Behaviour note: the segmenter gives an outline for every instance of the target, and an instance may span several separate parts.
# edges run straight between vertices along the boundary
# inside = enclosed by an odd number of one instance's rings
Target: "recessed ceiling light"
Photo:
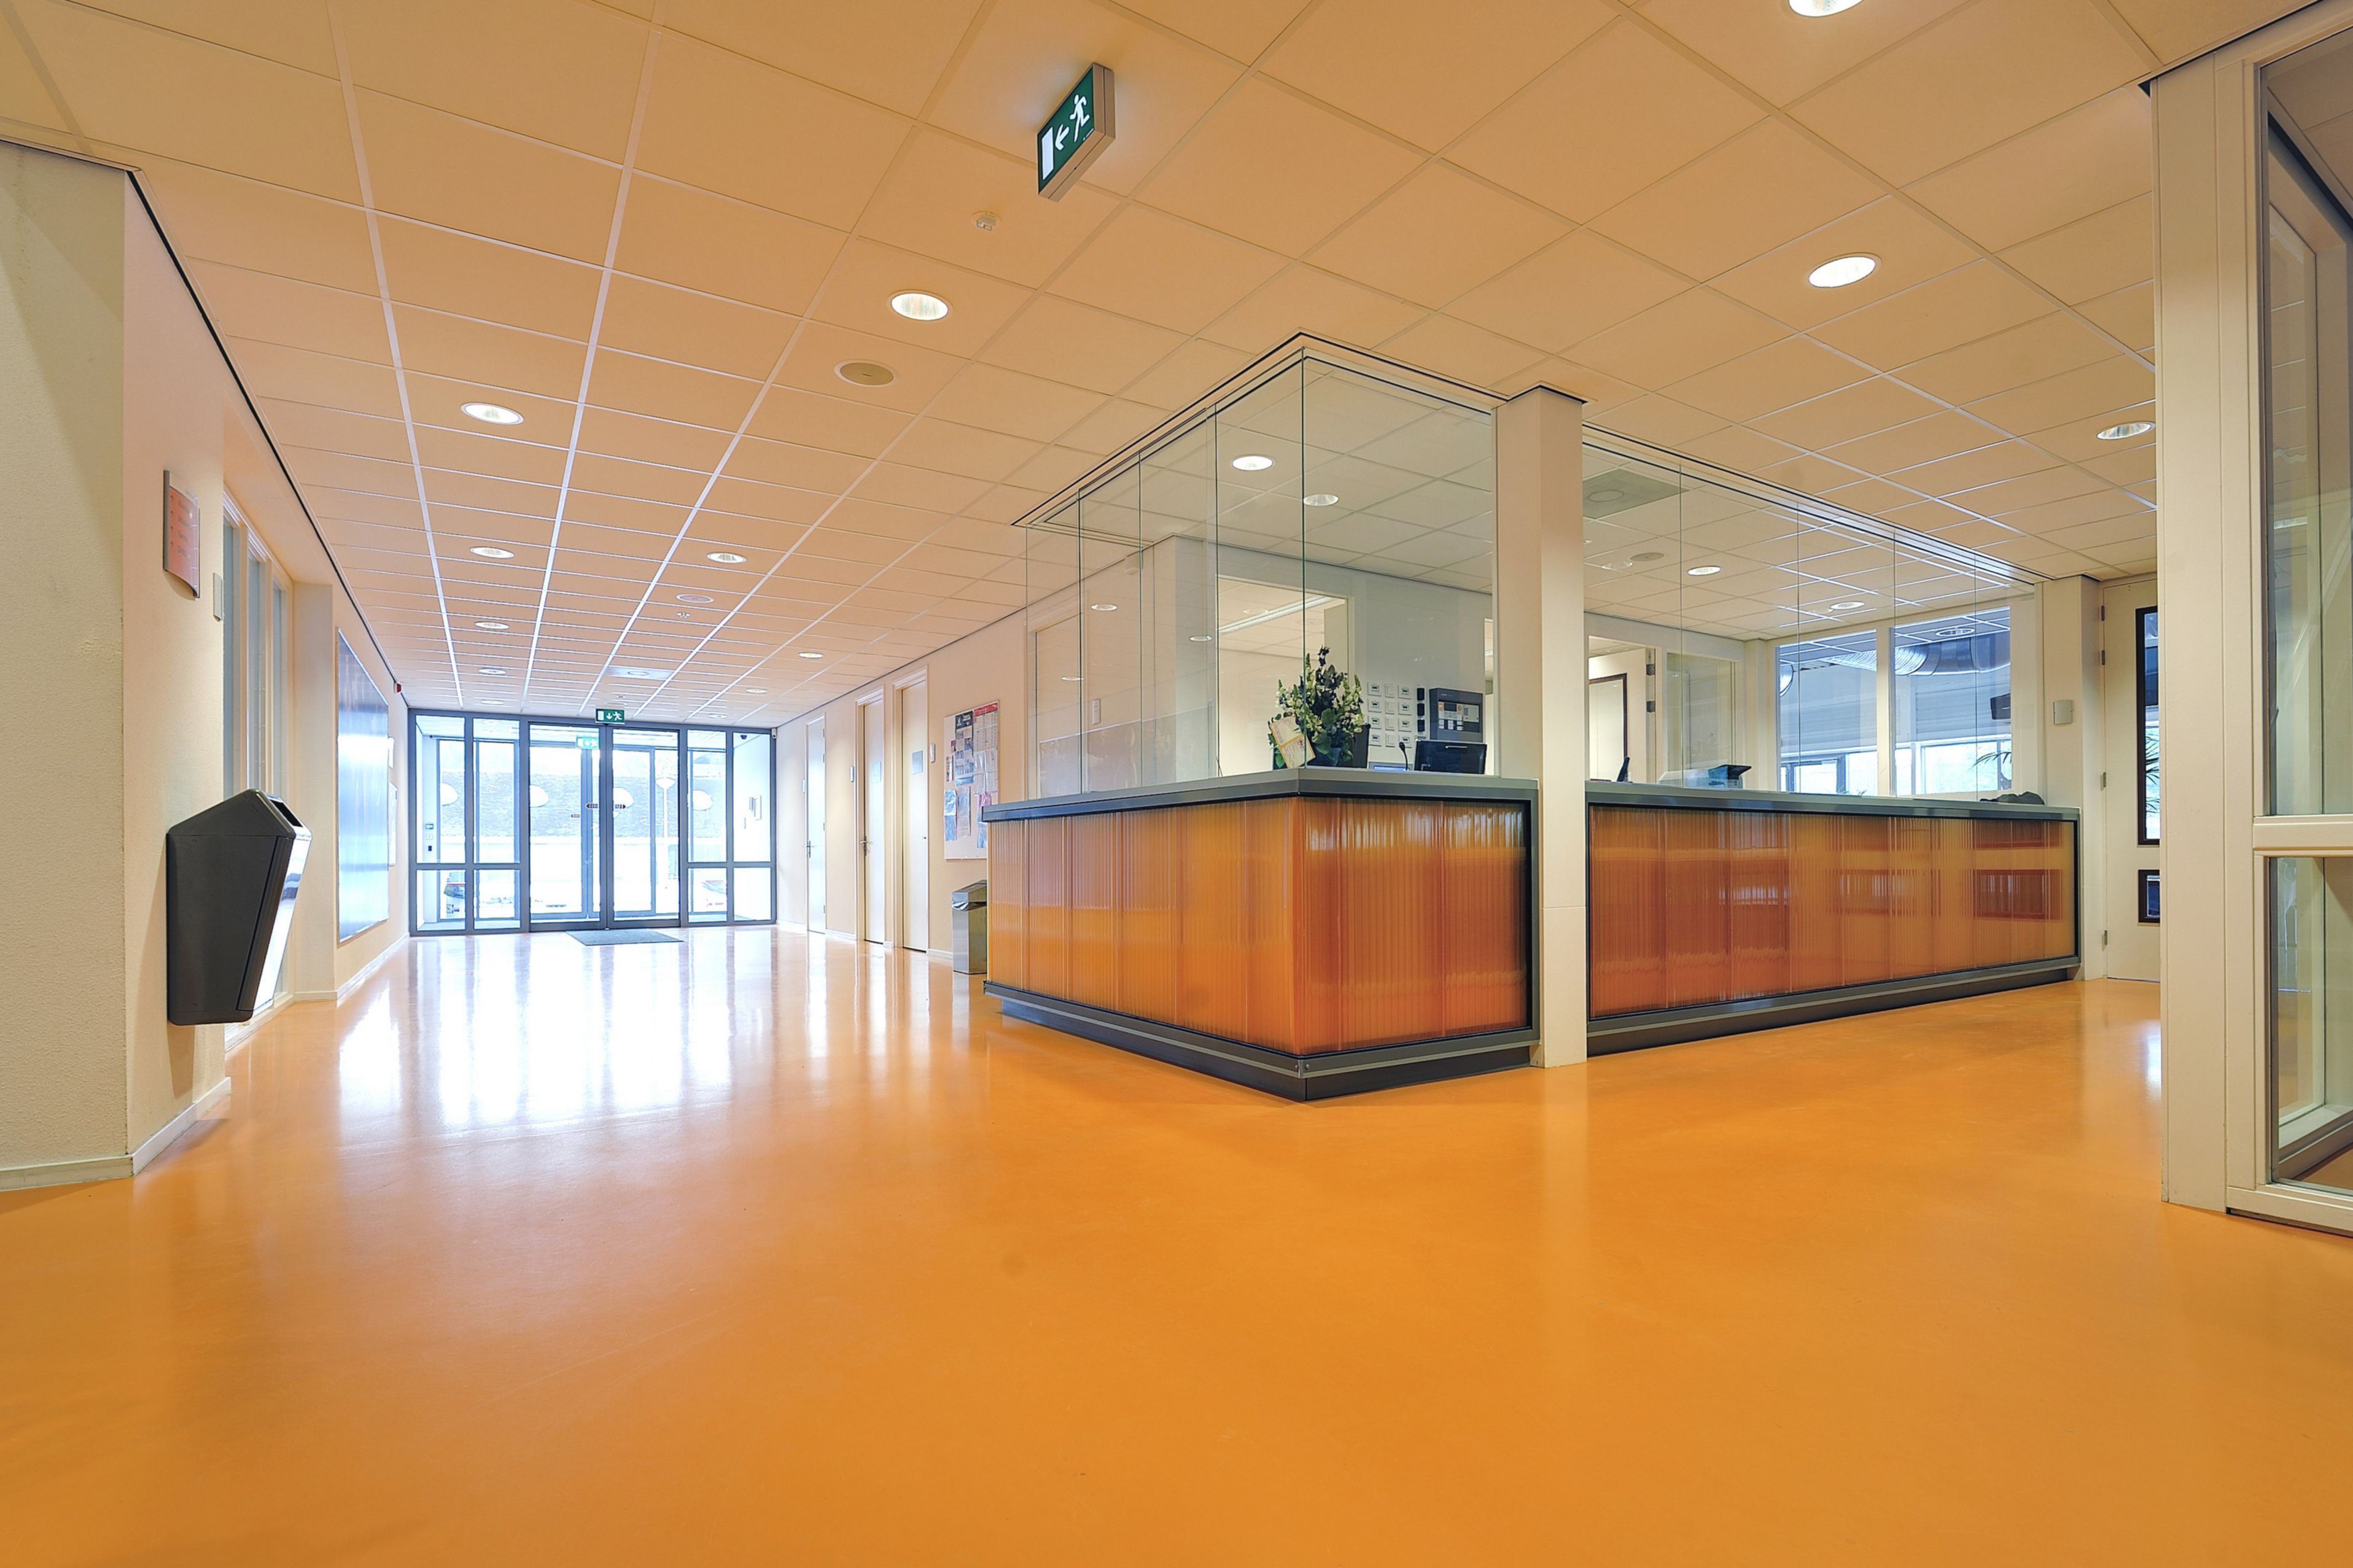
[[[1623,499],[1624,491],[1613,489],[1603,489],[1591,491],[1588,499],[1604,503]]]
[[[2120,424],[2103,430],[2097,433],[2097,438],[2104,440],[2121,440],[2146,435],[2154,429],[2153,423],[2146,421],[2132,421]]]
[[[708,605],[715,602],[713,597],[709,595],[681,593],[675,595],[677,602],[698,605]]]
[[[514,559],[515,552],[502,548],[489,546],[470,547],[470,552],[479,557],[495,560]]]
[[[660,680],[668,679],[672,672],[665,669],[638,667],[617,667],[609,671],[614,678],[636,680]]]
[[[1077,682],[1081,680],[1082,677],[1075,675],[1066,675],[1060,678],[1066,682]]]
[[[1710,564],[1694,567],[1687,570],[1687,575],[1695,576],[1706,576],[1719,574],[1723,569],[1718,565]]]
[[[841,379],[853,384],[867,387],[879,387],[890,384],[896,380],[895,371],[874,361],[845,361],[836,366],[836,374]]]
[[[511,629],[510,624],[501,621],[476,621],[475,625],[478,629],[492,631],[505,631]]]
[[[1846,601],[1831,604],[1830,608],[1834,611],[1848,611],[1859,609],[1865,607],[1863,601]]]
[[[890,300],[891,308],[902,317],[920,321],[939,321],[950,312],[947,303],[934,295],[919,291],[906,291],[895,295]]]
[[[747,558],[740,553],[725,552],[713,552],[707,554],[706,559],[714,563],[724,564],[744,563]]]
[[[823,657],[821,652],[814,650],[800,650],[797,656],[805,659],[818,659]]]
[[[501,668],[482,667],[478,669],[478,673],[489,676],[504,676],[509,673],[507,669]]]
[[[1110,612],[1116,611],[1118,607],[1115,604],[1104,603],[1096,603],[1089,605],[1090,610],[1096,612]]]
[[[740,689],[746,694],[754,695],[763,695],[766,693],[766,688],[746,688]]]
[[[1647,551],[1632,554],[1630,558],[1630,563],[1653,563],[1664,559],[1664,552],[1657,551]]]
[[[1273,458],[1265,455],[1247,454],[1235,458],[1231,462],[1231,467],[1241,471],[1259,471],[1272,468]]]
[[[486,402],[470,402],[461,405],[460,412],[477,420],[497,426],[514,426],[523,422],[523,416],[511,407]]]
[[[1788,0],[1789,8],[1799,16],[1817,17],[1836,15],[1859,4],[1861,0]]]
[[[1303,499],[1303,504],[1310,507],[1327,507],[1336,504],[1340,498],[1335,494],[1325,492],[1307,495]]]
[[[1808,281],[1814,287],[1825,289],[1841,288],[1855,283],[1871,275],[1877,268],[1878,259],[1873,256],[1859,254],[1834,258],[1813,268],[1808,275]]]

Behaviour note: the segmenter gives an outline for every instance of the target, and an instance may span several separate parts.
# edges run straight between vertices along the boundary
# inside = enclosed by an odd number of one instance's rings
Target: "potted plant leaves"
[[[1277,682],[1278,710],[1270,722],[1270,739],[1274,747],[1274,767],[1290,766],[1282,742],[1295,725],[1296,735],[1306,742],[1306,765],[1365,767],[1368,760],[1369,731],[1364,717],[1361,684],[1356,677],[1341,671],[1330,662],[1329,648],[1320,648],[1312,662],[1303,659],[1300,680],[1291,683]]]

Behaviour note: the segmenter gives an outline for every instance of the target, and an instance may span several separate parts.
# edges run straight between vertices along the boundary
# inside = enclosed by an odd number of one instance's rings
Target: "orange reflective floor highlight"
[[[790,931],[695,932],[681,945],[589,949],[561,936],[417,941],[344,1004],[291,1008],[235,1057],[232,1107],[136,1180],[0,1196],[0,1562],[54,1564],[841,1563],[1084,1564],[2187,1563],[2338,1560],[2353,1467],[2353,1241],[2158,1203],[2155,988],[2076,984],[1313,1105],[1293,1105],[1017,1023],[939,963]]]

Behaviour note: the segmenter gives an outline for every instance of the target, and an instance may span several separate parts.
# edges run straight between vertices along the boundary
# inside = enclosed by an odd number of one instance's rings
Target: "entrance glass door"
[[[612,881],[610,904],[616,923],[677,924],[681,892],[680,835],[680,735],[676,731],[616,730],[611,734],[612,783],[608,825]]]
[[[530,726],[528,793],[531,848],[529,869],[531,916],[533,926],[602,922],[605,912],[601,871],[602,748],[600,731],[596,726],[563,726],[534,723]]]

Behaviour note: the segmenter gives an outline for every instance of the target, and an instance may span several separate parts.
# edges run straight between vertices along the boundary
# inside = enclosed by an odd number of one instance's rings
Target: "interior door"
[[[526,805],[529,832],[528,883],[531,922],[536,927],[600,922],[605,911],[601,869],[602,731],[596,725],[529,725]]]
[[[2106,889],[2106,971],[2111,978],[2159,981],[2161,759],[2157,658],[2159,626],[2155,580],[2146,579],[2110,586],[2102,594],[2103,701]]]
[[[901,745],[906,758],[902,794],[902,895],[901,902],[902,945],[917,952],[929,950],[928,826],[933,816],[929,771],[927,689],[924,681],[915,681],[901,689]]]
[[[858,841],[860,858],[860,937],[878,943],[888,942],[886,924],[886,733],[881,695],[860,703],[857,710],[860,734],[858,793]]]
[[[822,933],[827,928],[827,872],[825,850],[827,832],[827,786],[824,720],[811,721],[806,727],[807,775],[803,784],[806,792],[807,928],[812,933]]]
[[[612,778],[607,816],[611,874],[610,904],[616,923],[676,923],[680,911],[680,734],[673,730],[613,731],[610,750]]]

